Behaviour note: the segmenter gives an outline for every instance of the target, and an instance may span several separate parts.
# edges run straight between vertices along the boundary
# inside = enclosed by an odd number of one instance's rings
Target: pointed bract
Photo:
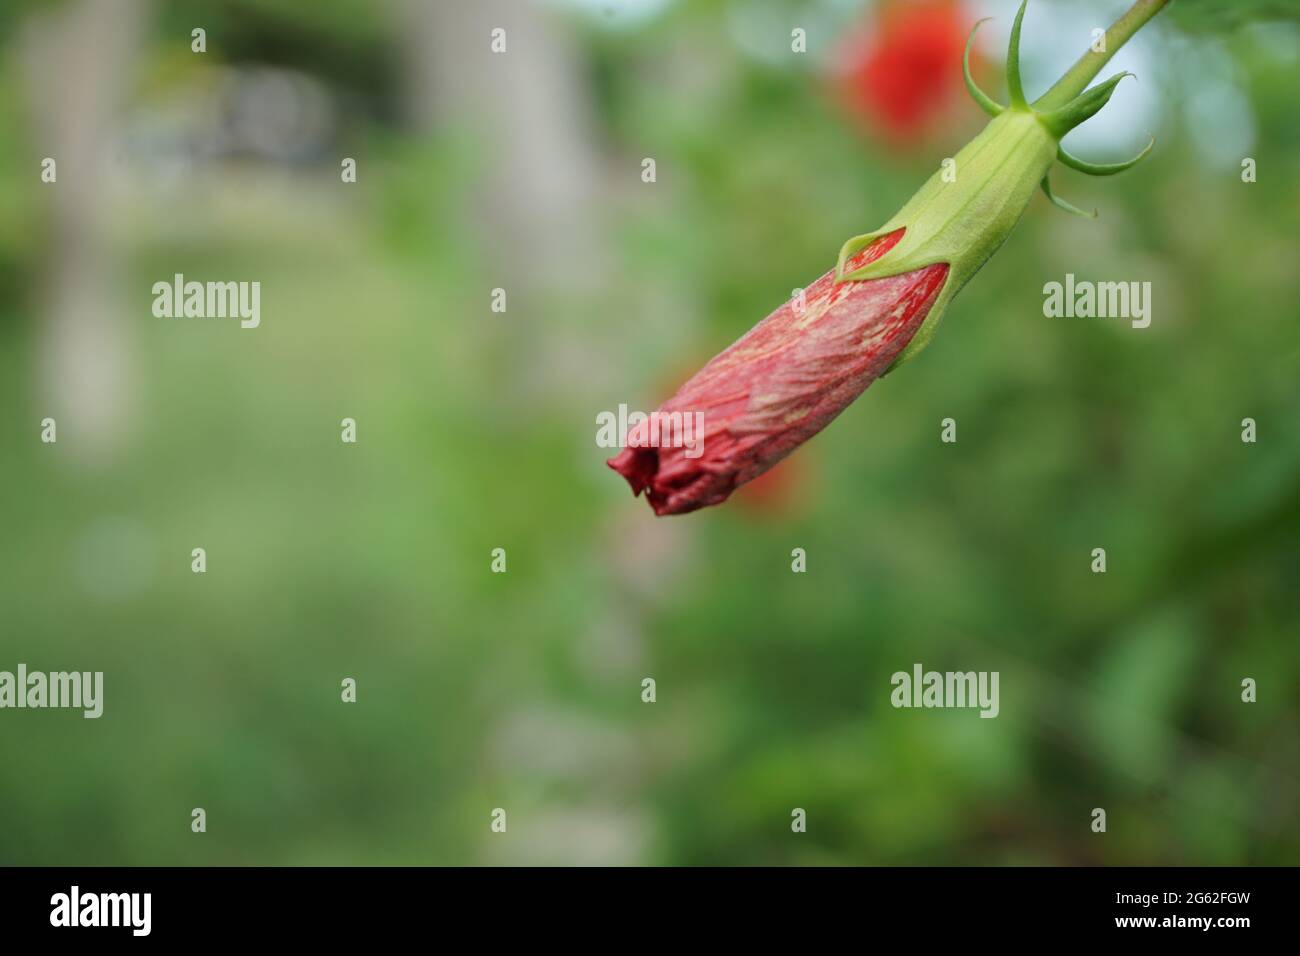
[[[1055,195],[1051,188],[1050,181],[1050,175],[1044,177],[1041,183],[1041,187],[1046,196],[1053,204],[1066,211],[1084,218],[1097,219],[1099,214],[1095,209],[1091,214],[1084,210]]]
[[[1081,159],[1072,155],[1062,147],[1058,147],[1057,159],[1063,164],[1083,173],[1094,176],[1110,176],[1131,168],[1148,155],[1156,143],[1152,136],[1147,146],[1135,157],[1126,161],[1114,163],[1092,163]]]
[[[1114,75],[1102,83],[1085,91],[1069,103],[1057,110],[1039,115],[1043,124],[1059,139],[1101,110],[1109,101],[1118,83],[1126,77],[1135,75],[1125,71]]]
[[[1019,51],[1021,27],[1028,0],[1023,0],[1017,13],[1013,25],[1010,37],[1006,66],[1007,80],[1010,104],[1011,109],[1023,109],[1027,108],[1021,77],[1019,59]]]
[[[992,18],[986,18],[976,22],[972,29],[967,40],[963,57],[963,74],[966,87],[972,98],[980,108],[990,116],[997,116],[1006,109],[981,90],[975,81],[970,71],[969,56],[972,43],[976,32],[981,24]]]

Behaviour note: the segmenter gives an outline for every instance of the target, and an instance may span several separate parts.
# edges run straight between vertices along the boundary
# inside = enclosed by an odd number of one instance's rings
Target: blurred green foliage
[[[456,123],[419,137],[399,124],[398,19],[353,2],[210,4],[213,63],[269,62],[303,71],[361,104],[337,134],[365,158],[357,185],[340,190],[335,159],[283,169],[230,161],[181,189],[136,185],[115,200],[111,234],[132,373],[115,452],[87,463],[76,450],[94,436],[65,419],[55,447],[37,441],[48,406],[41,285],[60,252],[34,170],[42,154],[16,92],[16,48],[6,46],[0,120],[0,440],[6,494],[0,500],[0,666],[106,671],[106,713],[0,712],[0,862],[30,864],[637,862],[685,864],[1280,864],[1297,860],[1300,524],[1296,234],[1300,172],[1293,107],[1300,60],[1260,56],[1245,36],[1230,45],[1258,125],[1259,183],[1199,162],[1175,102],[1152,158],[1111,181],[1058,173],[1073,200],[1102,214],[1085,223],[1036,200],[1013,238],[959,297],[923,358],[880,383],[779,470],[786,488],[678,519],[655,519],[603,465],[593,415],[622,402],[644,408],[832,263],[841,240],[887,219],[929,172],[939,153],[892,151],[859,132],[840,111],[817,67],[752,60],[728,34],[737,3],[680,3],[626,30],[546,7],[573,48],[601,168],[628,170],[600,199],[601,283],[580,289],[517,286],[466,206],[491,151]],[[171,274],[261,279],[263,327],[152,319],[146,289]],[[1001,671],[1001,716],[892,709],[889,675],[918,661],[933,669]],[[1042,285],[1065,275],[1153,281],[1154,325],[1042,317]],[[159,7],[138,72],[163,74],[191,18],[175,4]],[[937,146],[948,156],[980,128],[972,107]],[[638,161],[655,155],[661,181],[638,192]],[[509,312],[489,312],[487,289],[510,285]],[[508,808],[509,833],[489,834],[491,808]],[[342,677],[358,679],[358,704],[339,703]],[[358,420],[358,445],[338,441],[343,416]],[[189,832],[191,807],[207,809],[209,833]],[[208,573],[190,573],[190,548],[207,548]],[[1242,677],[1259,681],[1259,703],[1240,703]],[[508,574],[488,572],[494,547],[508,549]],[[1107,808],[1109,833],[1090,833],[1090,811]],[[958,443],[938,442],[944,417],[958,420]],[[790,833],[792,808],[808,810],[808,833]],[[1088,571],[1096,546],[1108,550],[1107,574]],[[1240,442],[1242,418],[1258,421],[1259,442]],[[808,573],[790,573],[794,547],[807,549]],[[640,702],[642,677],[657,680],[657,703]]]
[[[1224,3],[1219,0],[1176,0],[1170,8],[1171,14],[1181,26],[1193,29],[1221,31],[1236,28],[1248,23],[1269,23],[1286,20],[1295,21],[1300,20],[1300,5],[1293,0],[1235,0],[1231,3]]]

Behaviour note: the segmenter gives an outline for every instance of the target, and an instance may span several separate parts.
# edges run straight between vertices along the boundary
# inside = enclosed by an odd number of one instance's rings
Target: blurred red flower
[[[837,56],[836,89],[849,110],[866,123],[870,129],[895,144],[908,144],[924,138],[962,88],[960,62],[970,22],[958,0],[884,0],[869,14],[868,21],[845,41]]]
[[[735,496],[736,503],[748,513],[763,518],[782,518],[791,516],[807,503],[817,483],[811,475],[809,465],[814,452],[809,448],[800,455],[788,457],[738,490]]]

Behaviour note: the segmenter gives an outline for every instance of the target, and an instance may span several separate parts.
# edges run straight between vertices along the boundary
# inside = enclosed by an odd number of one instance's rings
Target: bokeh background
[[[604,465],[594,416],[621,404],[650,410],[701,364],[831,264],[843,239],[878,226],[984,123],[960,87],[959,49],[977,17],[976,76],[999,99],[1013,0],[550,0],[546,2],[5,0],[0,19],[0,669],[104,670],[106,714],[96,722],[67,711],[0,712],[0,863],[17,864],[1281,864],[1300,860],[1298,295],[1300,15],[1297,3],[1178,1],[1113,62],[1140,75],[1066,145],[1094,160],[1123,159],[1156,135],[1155,153],[1129,174],[1101,181],[1057,168],[1056,191],[1101,216],[1085,222],[1036,199],[1008,243],[956,301],[923,358],[879,383],[811,444],[721,508],[660,520]],[[1026,87],[1041,92],[1126,4],[1034,0],[1024,30]],[[1001,715],[892,709],[889,676],[919,661],[929,669],[1001,671]],[[262,324],[153,318],[151,285],[174,275],[262,283]],[[1153,324],[1043,318],[1043,283],[1078,278],[1152,282]],[[57,418],[58,444],[39,442],[43,417]],[[1108,573],[1090,573],[1092,548],[1108,549]],[[1090,832],[1092,807],[1108,810],[1108,833]],[[507,549],[508,573],[490,573],[491,549]],[[958,443],[939,442],[942,418],[958,421]],[[39,181],[45,156],[57,158],[58,184]],[[342,678],[358,680],[358,703],[340,702]],[[339,441],[343,417],[357,419],[358,443]],[[507,53],[489,52],[491,28],[506,29]],[[341,183],[341,158],[357,159],[358,182]],[[508,833],[489,831],[494,807],[508,810]],[[208,833],[190,833],[193,807],[207,810]],[[1240,702],[1242,678],[1258,681],[1258,703]],[[792,808],[808,811],[808,833],[791,833]],[[207,573],[190,572],[192,548],[207,549]],[[657,680],[657,703],[641,703],[641,678]],[[807,549],[808,573],[790,572],[794,547]],[[1258,183],[1241,182],[1242,158],[1258,161]],[[1258,442],[1241,442],[1242,418],[1258,421]],[[507,289],[507,312],[491,312],[491,289]],[[193,28],[207,30],[207,53],[190,52]],[[806,30],[807,53],[791,52],[792,29]]]

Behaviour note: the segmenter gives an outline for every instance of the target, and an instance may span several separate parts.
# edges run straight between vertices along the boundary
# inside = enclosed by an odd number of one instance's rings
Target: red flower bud
[[[608,462],[639,493],[643,490],[657,515],[684,513],[724,501],[736,488],[760,475],[822,429],[884,372],[915,357],[928,343],[948,303],[1005,241],[1039,186],[1055,204],[1087,216],[1052,194],[1049,172],[1056,160],[1091,175],[1108,176],[1136,165],[1152,148],[1123,163],[1097,164],[1074,157],[1060,147],[1060,138],[1103,108],[1126,73],[1088,87],[1110,56],[1169,0],[1140,0],[1106,32],[1109,49],[1086,53],[1047,93],[1030,104],[1025,97],[1019,66],[1019,36],[1028,0],[1023,0],[1012,26],[1007,58],[1008,106],[999,104],[977,87],[963,58],[965,82],[972,97],[993,119],[979,135],[943,165],[891,220],[878,230],[850,238],[841,248],[837,267],[823,275],[798,299],[786,303],[713,360],[652,415],[628,432],[625,450]]]
[[[806,289],[802,304],[795,298],[785,303],[702,369],[657,410],[661,421],[702,412],[703,442],[672,446],[672,429],[651,429],[648,420],[629,430],[625,449],[607,463],[627,479],[635,495],[643,490],[656,515],[685,513],[724,501],[738,487],[759,476],[821,430],[885,372],[917,331],[936,301],[948,272],[948,264],[940,263],[885,278],[836,282],[833,268]],[[845,274],[885,255],[904,235],[901,229],[877,239],[846,262]]]

